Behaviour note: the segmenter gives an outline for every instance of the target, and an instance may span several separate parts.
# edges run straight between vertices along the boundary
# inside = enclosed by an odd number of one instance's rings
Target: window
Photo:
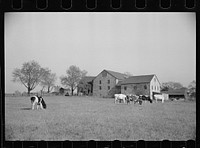
[[[153,91],[153,87],[152,85],[152,89]]]
[[[135,91],[137,88],[137,86],[134,86]]]
[[[101,84],[101,80],[99,80],[99,84]]]
[[[110,90],[110,86],[108,86],[108,90]]]
[[[108,84],[110,84],[110,80],[108,80]]]
[[[154,78],[154,82],[156,82],[156,78]]]
[[[154,86],[154,87],[156,91],[156,86]]]
[[[124,90],[127,90],[127,88],[128,87],[124,86]]]
[[[99,90],[101,90],[101,86],[99,86]]]
[[[144,89],[147,89],[147,85],[144,85]]]

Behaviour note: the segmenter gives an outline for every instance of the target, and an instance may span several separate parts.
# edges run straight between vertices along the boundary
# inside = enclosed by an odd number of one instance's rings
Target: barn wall
[[[116,78],[111,75],[105,71],[103,71],[94,79],[93,84],[93,94],[94,96],[103,97],[111,97],[113,96],[113,92],[114,94],[117,90],[117,87],[115,87],[116,83]],[[108,84],[108,80],[110,80],[110,84]],[[110,86],[110,90],[108,90],[108,86]],[[101,85],[99,82],[101,79]],[[101,86],[101,91],[99,87]]]
[[[130,84],[122,85],[121,88],[121,93],[124,94],[129,94],[144,95],[150,95],[150,84],[148,83],[141,83],[139,84]],[[125,89],[126,86],[126,91]]]
[[[150,84],[150,93],[151,95],[149,96],[152,96],[153,92],[157,92],[160,93],[160,87],[161,87],[159,82],[156,76],[154,76],[151,81]]]

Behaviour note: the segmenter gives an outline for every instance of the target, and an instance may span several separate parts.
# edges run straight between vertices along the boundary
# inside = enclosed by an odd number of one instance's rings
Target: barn
[[[121,93],[121,86],[117,84],[126,78],[126,75],[121,73],[108,70],[104,70],[96,76],[93,81],[93,94],[94,96],[103,97],[112,97],[117,93]]]
[[[121,85],[121,93],[125,94],[129,94],[144,95],[149,95],[152,99],[152,94],[155,93],[160,93],[160,87],[161,85],[156,75],[154,74],[150,75],[146,75],[132,76],[122,81],[120,85]]]

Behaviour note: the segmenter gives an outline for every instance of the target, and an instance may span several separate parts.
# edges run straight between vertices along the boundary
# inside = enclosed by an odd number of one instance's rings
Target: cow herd
[[[130,104],[131,102],[135,104],[138,103],[141,105],[144,100],[145,102],[148,101],[151,103],[154,101],[149,97],[151,96],[145,95],[139,95],[127,94],[129,95],[121,94],[115,94],[114,97],[115,98],[114,103],[120,103],[121,101],[125,103]],[[47,107],[47,106],[42,96],[39,96],[35,95],[37,96],[33,96],[30,98],[31,102],[32,107],[31,105],[32,111],[34,108],[36,104],[37,106],[37,110],[40,106],[41,109],[46,109]],[[164,96],[160,94],[156,94],[152,96],[154,97],[157,103],[157,100],[161,100],[163,104],[164,102]]]
[[[114,103],[121,103],[121,102],[125,103],[130,104],[131,102],[135,104],[138,103],[141,105],[142,105],[142,102],[145,101],[145,102],[148,101],[151,103],[154,101],[149,97],[151,96],[146,95],[142,95],[126,94],[127,95],[123,94],[115,94],[114,97],[115,98]],[[156,102],[159,100],[163,101],[161,102],[164,103],[164,96],[161,94],[156,94],[152,96],[155,98]]]

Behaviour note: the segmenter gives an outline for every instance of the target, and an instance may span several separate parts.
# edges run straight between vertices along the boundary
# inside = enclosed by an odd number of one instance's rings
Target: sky
[[[42,12],[9,12],[5,14],[5,27],[4,31],[5,37],[5,93],[12,93],[17,90],[23,92],[28,90],[22,84],[12,82],[12,73],[15,68],[21,68],[23,63],[34,60],[39,63],[41,67],[47,67],[58,76],[56,84],[62,86],[60,82],[60,76],[66,75],[66,70],[72,65],[76,65],[82,70],[86,70],[89,76],[95,76],[105,69],[123,73],[128,72],[133,75],[156,74],[161,83],[171,81],[178,82],[187,87],[189,83],[196,79],[196,17],[195,13],[179,13],[165,12],[153,13],[145,12],[141,13],[121,12],[87,12],[54,12],[50,13]],[[38,91],[42,88],[38,86],[33,91]]]

